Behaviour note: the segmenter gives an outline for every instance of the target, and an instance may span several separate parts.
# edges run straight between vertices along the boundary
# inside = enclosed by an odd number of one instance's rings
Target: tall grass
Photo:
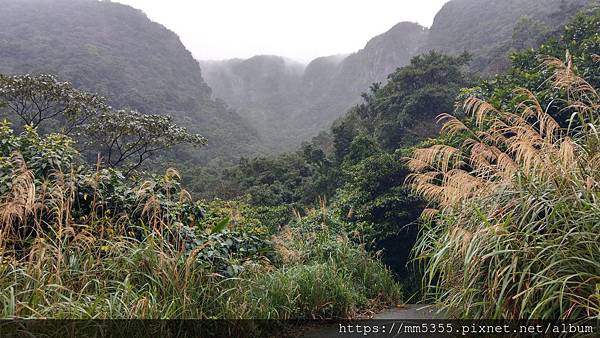
[[[187,243],[179,231],[184,225],[202,233],[197,220],[177,216],[187,207],[190,195],[183,190],[172,196],[176,190],[171,188],[178,177],[177,171],[169,170],[161,181],[164,187],[156,187],[156,182],[148,181],[133,189],[135,206],[117,213],[106,207],[105,199],[121,198],[117,195],[100,194],[100,171],[84,178],[92,188],[83,199],[91,204],[82,207],[81,177],[55,169],[47,178],[39,178],[23,157],[16,152],[10,161],[11,175],[9,186],[0,197],[0,318],[109,319],[245,319],[249,318],[266,319],[348,318],[363,310],[384,304],[394,304],[400,300],[400,290],[385,267],[361,247],[350,241],[340,232],[324,231],[311,239],[304,236],[307,224],[287,228],[273,240],[279,244],[271,248],[282,263],[263,256],[235,264],[244,264],[242,271],[233,277],[223,276],[213,262],[204,255],[204,248],[213,245],[218,250],[220,243]],[[293,252],[298,258],[289,260]]]
[[[75,238],[64,239],[61,243],[45,238],[36,239],[28,255],[20,259],[4,255],[0,269],[0,312],[2,318],[137,319],[203,318],[268,319],[348,318],[360,311],[384,304],[395,304],[400,301],[400,291],[387,268],[351,243],[329,243],[338,247],[339,252],[331,254],[331,259],[314,259],[276,266],[267,262],[249,266],[238,276],[227,278],[198,263],[194,252],[187,253],[153,235],[143,242],[124,237],[102,240],[80,234]]]
[[[333,224],[329,224],[326,220],[331,217],[330,213],[323,207],[283,231],[275,240],[277,249],[285,263],[282,268],[269,274],[264,274],[252,280],[252,286],[248,288],[249,292],[243,295],[243,303],[251,304],[248,314],[248,318],[304,318],[317,319],[355,316],[360,311],[375,310],[379,307],[398,304],[402,297],[402,290],[387,267],[381,262],[367,253],[363,247],[358,247]],[[285,304],[283,313],[280,304]]]
[[[203,303],[211,301],[211,292],[217,292],[216,283],[210,283],[211,277],[196,267],[191,258],[187,258],[165,245],[158,245],[152,240],[143,244],[124,238],[107,241],[81,237],[65,243],[55,243],[39,238],[25,259],[3,262],[0,283],[4,291],[0,293],[3,318],[74,318],[78,319],[133,318],[203,318],[206,307]]]
[[[567,110],[573,113],[569,128],[563,128],[542,108],[550,102],[539,102],[533,93],[521,88],[514,93],[521,101],[515,111],[503,111],[477,98],[466,99],[464,108],[473,117],[474,127],[470,128],[451,115],[440,115],[446,133],[464,136],[463,146],[436,145],[429,148],[416,150],[408,162],[414,173],[409,179],[415,192],[432,202],[434,208],[426,210],[424,218],[431,220],[423,230],[415,251],[416,257],[424,264],[426,285],[430,294],[450,315],[466,318],[600,318],[600,140],[599,129],[600,96],[597,90],[575,74],[569,55],[566,64],[557,59],[547,59],[545,64],[552,77],[548,80],[565,94]]]

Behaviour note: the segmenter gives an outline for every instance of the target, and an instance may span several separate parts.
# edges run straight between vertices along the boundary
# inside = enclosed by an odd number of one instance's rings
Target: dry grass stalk
[[[5,195],[0,197],[0,219],[1,225],[0,229],[2,232],[3,236],[16,236],[16,229],[19,225],[24,224],[34,215],[36,206],[36,192],[33,172],[27,166],[21,154],[15,153],[12,158],[13,168],[13,175],[12,185],[9,191]]]
[[[460,149],[445,145],[435,145],[428,148],[415,150],[406,163],[414,173],[408,179],[414,191],[427,199],[445,207],[465,203],[470,199],[485,197],[501,187],[510,187],[514,178],[520,173],[528,176],[535,175],[549,182],[559,177],[581,174],[584,168],[579,168],[575,165],[580,157],[584,155],[580,140],[575,140],[563,132],[559,125],[545,110],[532,92],[526,89],[518,89],[514,93],[522,98],[516,112],[499,111],[489,103],[474,97],[465,100],[464,108],[474,119],[477,130],[470,129],[458,119],[448,114],[441,114],[437,120],[445,123],[441,130],[450,134],[465,133],[469,136]],[[600,97],[594,88],[584,80],[575,75],[569,53],[567,64],[551,57],[545,60],[545,65],[554,71],[551,79],[554,87],[569,91],[570,97],[579,99],[570,108],[589,119],[591,111],[597,112],[597,107]],[[595,130],[594,123],[588,123],[586,128]],[[431,216],[431,209],[426,213]]]

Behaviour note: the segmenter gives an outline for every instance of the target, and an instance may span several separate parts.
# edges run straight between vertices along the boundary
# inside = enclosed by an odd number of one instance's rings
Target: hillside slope
[[[105,96],[115,108],[129,107],[146,112],[170,112],[191,131],[201,133],[209,139],[210,147],[197,151],[185,151],[181,155],[196,162],[204,162],[214,157],[229,158],[255,151],[259,142],[256,132],[237,114],[211,98],[211,90],[204,80],[198,63],[184,46],[176,34],[162,26],[149,20],[144,13],[131,7],[106,1],[84,0],[3,0],[0,12],[0,73],[10,74],[29,73],[51,73],[63,80],[70,81],[77,87]]]
[[[260,55],[246,60],[236,59],[221,61],[200,62],[205,77],[212,80],[215,96],[223,99],[247,118],[257,129],[264,138],[270,139],[281,130],[281,122],[301,112],[305,99],[302,93],[301,79],[304,69],[304,65],[295,62],[278,56]],[[276,121],[272,119],[274,112],[278,112]]]

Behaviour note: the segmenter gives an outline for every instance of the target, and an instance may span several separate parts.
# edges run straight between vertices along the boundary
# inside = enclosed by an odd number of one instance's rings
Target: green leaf
[[[219,233],[222,232],[229,223],[230,221],[229,217],[227,217],[216,224],[211,230],[211,234]]]

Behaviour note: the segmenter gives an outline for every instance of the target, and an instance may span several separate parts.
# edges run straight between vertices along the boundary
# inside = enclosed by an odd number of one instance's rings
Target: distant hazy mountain
[[[371,83],[383,80],[398,67],[406,65],[426,41],[427,30],[419,25],[412,23],[400,23],[387,32],[370,40],[365,48],[353,54],[323,57],[314,60],[305,67],[301,65],[277,56],[257,56],[247,60],[205,61],[201,62],[205,78],[213,89],[215,96],[221,98],[253,122],[273,150],[279,151],[293,148],[317,132],[326,128],[348,108],[360,98],[358,94],[366,90]]]
[[[360,95],[374,82],[382,82],[397,68],[407,65],[412,57],[430,50],[436,50],[455,54],[467,51],[473,55],[472,69],[484,76],[502,71],[509,66],[508,55],[511,50],[532,47],[558,30],[573,15],[591,0],[452,0],[444,6],[436,16],[431,30],[414,23],[401,22],[387,32],[370,40],[362,50],[349,55],[321,57],[309,63],[303,71],[300,65],[276,56],[260,56],[245,60],[233,60],[201,63],[207,81],[214,91],[214,95],[223,99],[242,115],[248,117],[261,132],[266,142],[275,150],[284,150],[292,148],[324,129],[360,99]]]
[[[204,80],[198,63],[183,45],[178,36],[161,25],[151,21],[139,10],[121,4],[94,0],[0,0],[0,73],[10,74],[25,73],[50,73],[79,87],[105,96],[114,107],[129,107],[148,112],[170,112],[191,131],[201,133],[209,139],[210,147],[186,155],[191,159],[199,161],[216,157],[235,158],[239,155],[253,152],[259,142],[256,132],[237,114],[211,98],[211,90]]]
[[[263,55],[244,60],[236,59],[223,61],[201,62],[204,76],[208,79],[214,79],[214,91],[217,97],[223,98],[228,104],[240,110],[263,134],[270,132],[279,125],[270,119],[274,117],[273,112],[279,112],[276,116],[279,121],[286,119],[299,112],[298,108],[304,106],[304,97],[301,93],[302,87],[301,80],[304,69],[304,65],[276,56]],[[222,93],[229,93],[226,95],[219,95]]]

